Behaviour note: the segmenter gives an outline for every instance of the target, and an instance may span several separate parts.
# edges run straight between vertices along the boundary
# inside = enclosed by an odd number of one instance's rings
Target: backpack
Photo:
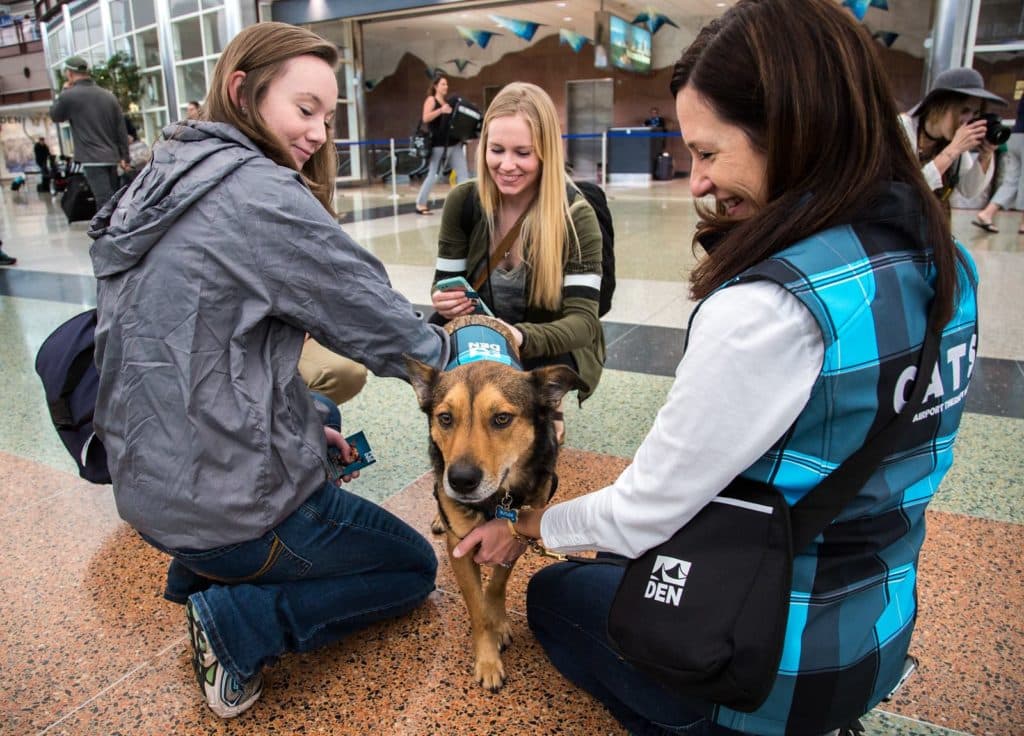
[[[94,308],[70,319],[58,327],[43,343],[36,357],[35,369],[42,381],[51,418],[61,440],[79,467],[79,474],[83,479],[100,484],[111,484],[105,448],[93,430],[93,417],[98,391],[99,377],[94,360],[95,334],[97,314]]]
[[[573,184],[580,192],[595,211],[602,239],[602,270],[598,314],[601,318],[611,309],[613,296],[616,285],[615,273],[614,230],[612,218],[603,189],[595,183],[586,181],[567,183],[567,198],[571,204],[574,198]],[[464,200],[460,221],[463,232],[469,235],[476,223],[482,216],[478,194],[475,187],[473,193]]]

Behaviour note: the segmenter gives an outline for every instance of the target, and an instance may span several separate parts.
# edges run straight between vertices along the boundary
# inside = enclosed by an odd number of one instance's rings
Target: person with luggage
[[[439,251],[434,281],[461,276],[471,283],[485,276],[477,292],[496,316],[509,324],[526,369],[562,362],[577,371],[590,388],[579,393],[581,401],[589,397],[599,384],[605,356],[604,334],[598,315],[602,270],[602,236],[594,209],[566,177],[558,114],[551,99],[543,89],[530,83],[514,82],[503,87],[485,113],[477,158],[478,179],[457,186],[445,200],[439,236]],[[476,306],[461,288],[433,290],[432,303],[440,322],[473,313]],[[467,206],[476,216],[468,222],[463,221]],[[558,434],[564,436],[564,424],[559,418]]]
[[[167,127],[152,160],[131,187],[121,190],[93,222],[91,257],[98,285],[95,357],[100,379],[93,425],[106,450],[117,511],[147,542],[171,556],[165,598],[184,605],[193,667],[207,705],[220,717],[234,717],[252,706],[263,690],[262,670],[284,653],[316,650],[370,624],[411,611],[434,589],[437,560],[429,542],[385,509],[333,483],[338,470],[356,454],[321,410],[296,368],[306,335],[382,376],[407,379],[404,354],[440,368],[447,364],[450,341],[442,328],[425,323],[406,298],[392,288],[382,263],[340,229],[333,208],[336,164],[331,132],[336,108],[338,48],[306,28],[266,21],[241,30],[224,49],[214,69],[201,120],[177,121]]]
[[[40,136],[34,144],[34,157],[40,172],[41,179],[36,191],[43,192],[48,192],[50,188],[51,158],[51,154],[50,149],[44,137]]]
[[[463,142],[449,138],[452,109],[448,95],[449,80],[446,75],[439,73],[434,76],[421,109],[421,123],[429,129],[431,137],[431,152],[426,175],[418,193],[415,207],[418,214],[427,215],[432,214],[429,205],[430,192],[436,181],[442,176],[447,165],[456,172],[456,182],[460,183],[469,179],[469,175]]]
[[[624,562],[653,551],[692,522],[723,491],[757,482],[792,507],[891,422],[918,389],[925,398],[864,485],[811,543],[793,551],[791,583],[782,585],[787,619],[762,702],[746,713],[694,696],[627,662],[608,637],[609,613],[625,568],[620,565],[566,562],[544,567],[529,581],[527,622],[561,674],[602,702],[632,734],[824,734],[852,723],[898,686],[916,620],[916,567],[925,533],[925,508],[949,467],[975,358],[977,335],[977,272],[971,258],[952,238],[948,221],[905,140],[894,97],[871,34],[833,0],[742,0],[702,29],[674,66],[671,87],[686,145],[694,158],[690,186],[700,219],[696,240],[707,253],[691,274],[691,293],[698,302],[687,329],[686,347],[666,400],[631,463],[609,487],[541,509],[520,509],[514,522],[499,518],[474,529],[453,551],[487,565],[507,564],[524,551],[524,539],[561,553],[593,549]],[[676,558],[653,570],[652,586],[686,586],[687,561]],[[925,349],[938,343],[938,363],[917,369]],[[709,604],[705,615],[730,620],[739,613]],[[686,638],[686,620],[665,635]],[[724,663],[704,662],[708,675]],[[651,624],[641,617],[632,629]]]
[[[115,96],[109,91],[97,86],[90,73],[88,63],[82,56],[71,56],[66,59],[63,66],[66,80],[60,93],[50,108],[50,117],[57,123],[66,122],[70,124],[74,146],[74,160],[81,165],[83,173],[95,200],[97,211],[103,206],[119,186],[119,171],[129,168],[129,146],[124,114]]]

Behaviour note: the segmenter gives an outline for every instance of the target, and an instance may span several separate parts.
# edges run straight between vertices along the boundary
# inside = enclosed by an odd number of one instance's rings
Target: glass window
[[[333,137],[337,139],[350,139],[349,114],[349,105],[343,103],[337,105],[333,128]]]
[[[87,14],[72,19],[71,23],[72,27],[73,45],[76,50],[81,50],[86,49],[91,46],[89,39]]]
[[[160,66],[160,58],[158,40],[158,36],[156,28],[152,28],[136,35],[137,53],[135,57],[139,64],[142,68]]]
[[[201,5],[204,10],[207,9],[219,8],[223,7],[223,0],[201,0]]]
[[[222,52],[223,48],[227,41],[227,34],[225,17],[223,11],[220,12],[210,13],[203,15],[203,25],[206,54],[218,54]]]
[[[131,0],[132,15],[134,28],[140,28],[154,24],[156,22],[155,15],[155,7],[154,0]]]
[[[69,54],[68,50],[64,41],[65,34],[62,27],[57,27],[48,34],[49,46],[53,59],[62,62]]]
[[[164,90],[162,72],[158,71],[153,71],[142,75],[143,93],[141,100],[141,106],[144,111],[155,107],[161,107],[165,105]]]
[[[1024,17],[1022,13],[1020,0],[981,0],[980,4],[975,44],[992,44],[1011,43],[1021,40],[1024,35]]]
[[[124,36],[114,40],[113,44],[115,52],[124,52],[129,58],[134,60],[134,50],[131,41],[131,36]]]
[[[131,30],[130,23],[130,18],[128,14],[128,9],[123,0],[111,0],[109,7],[111,15],[113,36],[120,36]]]
[[[198,4],[197,0],[170,0],[170,11],[171,17],[179,17],[190,13],[194,13],[198,11]]]
[[[186,101],[193,99],[202,100],[206,97],[206,81],[203,61],[178,66],[176,70],[178,99]]]
[[[145,141],[150,142],[157,140],[159,133],[168,122],[166,110],[152,110],[145,113],[143,117],[145,132]]]
[[[175,22],[172,26],[173,36],[174,60],[185,60],[204,56],[200,24],[200,20],[197,16],[186,20]]]

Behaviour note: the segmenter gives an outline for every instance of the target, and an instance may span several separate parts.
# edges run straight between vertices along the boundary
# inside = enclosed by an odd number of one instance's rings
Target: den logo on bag
[[[691,562],[664,555],[657,555],[644,594],[645,598],[678,607],[681,600],[683,591],[691,566]]]

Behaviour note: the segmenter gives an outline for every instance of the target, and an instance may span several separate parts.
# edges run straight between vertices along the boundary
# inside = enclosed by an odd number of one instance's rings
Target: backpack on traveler
[[[595,212],[602,237],[602,270],[598,314],[601,318],[611,309],[613,296],[616,285],[615,273],[614,230],[612,218],[605,193],[601,187],[595,183],[586,181],[566,183],[567,198],[570,203],[574,200],[574,187],[579,190]],[[460,218],[460,222],[463,232],[468,235],[482,215],[478,194],[475,189],[473,193],[465,199]]]
[[[91,309],[72,318],[60,325],[43,343],[36,356],[35,369],[42,381],[51,418],[61,440],[79,468],[79,474],[83,479],[100,484],[111,484],[105,448],[93,430],[93,419],[98,391],[99,377],[94,361],[95,333],[97,320],[96,309]]]

